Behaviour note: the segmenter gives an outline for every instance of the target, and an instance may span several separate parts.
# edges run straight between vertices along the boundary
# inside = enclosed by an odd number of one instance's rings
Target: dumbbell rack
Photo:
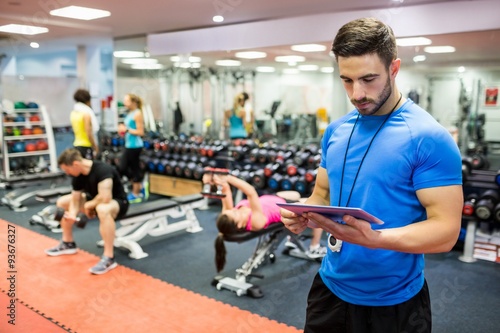
[[[38,156],[49,156],[49,160],[48,167],[50,172],[54,172],[58,169],[54,136],[50,119],[45,106],[39,106],[38,108],[14,109],[11,115],[16,119],[16,115],[25,117],[23,121],[13,121],[5,122],[4,119],[5,114],[0,117],[0,123],[2,127],[2,131],[0,131],[0,140],[2,147],[2,162],[3,180],[7,181],[14,176],[10,166],[11,159]],[[9,144],[19,142],[30,141],[44,139],[47,143],[47,149],[24,152],[9,152]],[[21,127],[30,129],[34,126],[41,127],[44,133],[40,134],[18,135],[6,135],[6,130]],[[38,114],[40,121],[29,121],[29,115]]]
[[[464,194],[466,198],[468,194],[475,193],[484,193],[491,190],[498,191],[499,189],[498,176],[499,172],[486,170],[472,170],[467,173],[466,177],[464,177]],[[462,216],[462,220],[466,225],[466,230],[463,253],[459,258],[460,261],[468,263],[472,263],[477,260],[474,256],[474,252],[476,232],[481,222],[488,223],[492,223],[493,218],[489,218],[488,220],[481,220],[475,214],[471,216],[465,215]]]

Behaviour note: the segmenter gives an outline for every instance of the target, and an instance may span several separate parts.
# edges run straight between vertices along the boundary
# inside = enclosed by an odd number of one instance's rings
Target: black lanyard
[[[355,176],[345,207],[348,207],[353,191],[356,182],[362,165],[375,138],[383,127],[401,100],[402,98],[402,94],[400,94],[400,97],[395,105],[392,109],[388,114],[376,132],[373,136],[363,156]],[[338,204],[339,207],[341,204],[342,192],[345,168],[348,152],[351,140],[356,126],[359,119],[360,114],[358,111],[358,114],[349,137],[345,153],[341,177],[340,190]]]

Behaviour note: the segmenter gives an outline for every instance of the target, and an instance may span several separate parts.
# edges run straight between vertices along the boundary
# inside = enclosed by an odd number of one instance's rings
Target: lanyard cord
[[[389,118],[398,105],[402,98],[402,94],[400,92],[400,96],[396,104],[388,114],[373,136],[363,156],[355,176],[348,198],[345,207],[348,207],[353,191],[356,182],[362,165],[375,138],[378,134]],[[356,126],[360,116],[359,111],[358,114],[349,137],[346,149],[344,158],[342,171],[339,197],[338,206],[340,206],[341,202],[342,195],[343,183],[345,171],[346,161],[351,140]]]

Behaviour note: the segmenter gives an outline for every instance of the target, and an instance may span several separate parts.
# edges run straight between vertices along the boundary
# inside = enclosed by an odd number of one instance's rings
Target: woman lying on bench
[[[203,183],[213,184],[220,186],[223,196],[221,199],[222,205],[222,213],[217,217],[216,225],[219,231],[219,234],[215,241],[216,261],[217,272],[220,272],[224,267],[226,260],[226,252],[224,244],[224,236],[247,231],[257,231],[267,228],[271,223],[281,223],[280,207],[275,203],[283,203],[287,200],[276,195],[265,195],[259,196],[257,192],[253,186],[245,181],[229,174],[216,174],[206,173],[203,177]],[[326,252],[326,248],[320,246],[320,242],[322,229],[314,229],[309,252],[313,252],[317,253],[318,257],[322,257]],[[247,198],[234,205],[231,186],[233,186],[242,192]]]

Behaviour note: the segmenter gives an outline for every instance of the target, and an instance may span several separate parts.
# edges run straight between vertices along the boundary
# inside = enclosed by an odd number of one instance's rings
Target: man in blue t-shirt
[[[364,18],[349,22],[340,29],[334,40],[332,50],[338,63],[340,79],[355,110],[329,124],[322,139],[322,158],[313,192],[305,204],[332,206],[358,207],[379,218],[385,224],[373,224],[347,215],[340,221],[334,221],[324,216],[311,212],[298,216],[287,210],[281,210],[283,223],[294,233],[300,233],[308,227],[319,227],[329,233],[329,252],[325,257],[309,293],[305,327],[305,333],[314,332],[431,332],[431,316],[429,292],[424,276],[424,253],[448,252],[455,244],[460,230],[463,201],[460,152],[448,131],[424,110],[409,99],[403,98],[395,83],[401,61],[397,56],[397,47],[392,29],[377,19]]]

